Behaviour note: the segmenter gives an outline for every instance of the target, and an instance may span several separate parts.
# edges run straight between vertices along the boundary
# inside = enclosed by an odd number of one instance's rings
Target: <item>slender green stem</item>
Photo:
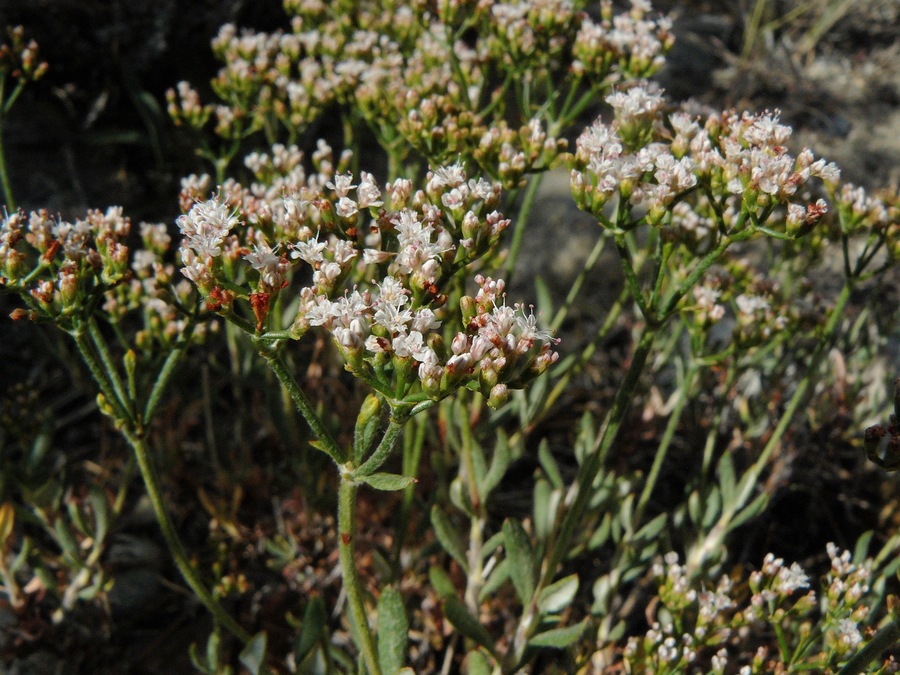
[[[900,640],[900,623],[895,619],[876,633],[870,641],[841,668],[837,675],[856,675],[866,672],[868,665],[881,656],[884,651]]]
[[[103,366],[98,358],[92,343],[85,334],[83,326],[78,326],[69,332],[76,343],[83,360],[88,367],[103,396],[112,409],[117,420],[128,421],[132,419],[127,409],[123,407]]]
[[[545,561],[536,595],[552,581],[558,567],[569,550],[569,545],[592,494],[591,487],[603,465],[607,453],[616,441],[624,422],[640,378],[650,354],[656,333],[651,327],[645,326],[640,336],[629,367],[616,395],[613,405],[596,440],[594,447],[582,466],[577,479],[570,489],[565,501],[569,506],[564,515],[556,536],[549,546],[550,556]]]
[[[173,522],[166,508],[157,473],[149,454],[149,450],[144,440],[126,427],[122,431],[134,451],[144,483],[162,533],[176,566],[188,585],[213,616],[216,622],[245,644],[252,638],[224,609],[206,587],[193,566],[179,537]]]
[[[559,329],[580,294],[581,289],[586,279],[587,274],[592,270],[605,247],[607,237],[605,232],[599,237],[592,250],[585,261],[581,270],[572,285],[562,307],[556,312],[550,325],[550,330],[555,332]]]
[[[187,333],[184,343],[172,349],[165,360],[155,381],[146,405],[141,422],[145,425],[150,423],[155,415],[163,394],[174,372],[175,367],[187,348],[194,323],[190,323],[188,328],[186,329]]]
[[[487,518],[486,507],[477,483],[474,456],[474,440],[469,420],[469,414],[463,401],[460,397],[456,403],[461,409],[461,416],[456,419],[463,419],[460,427],[462,446],[460,469],[466,486],[475,515],[471,518],[467,553],[469,566],[464,597],[467,608],[477,616],[478,604],[478,595],[483,583],[483,568],[482,553],[484,538],[484,529]]]
[[[390,455],[394,447],[402,432],[404,426],[409,417],[405,410],[392,410],[391,418],[383,437],[378,446],[366,461],[362,463],[355,472],[355,476],[362,477],[370,475],[383,465]]]
[[[615,241],[621,262],[626,284],[629,289],[645,320],[649,323],[656,325],[656,320],[645,298],[636,274],[634,266],[632,264],[631,253],[628,248],[624,233],[615,235]]]
[[[288,392],[293,402],[319,440],[315,447],[326,453],[335,463],[342,465],[346,460],[346,454],[340,447],[332,435],[327,429],[303,391],[288,370],[280,356],[272,351],[262,347],[261,353],[283,386]]]
[[[679,388],[675,405],[671,413],[664,433],[656,452],[653,463],[645,481],[632,521],[636,530],[640,528],[643,514],[659,476],[662,465],[688,400],[688,395],[693,385],[698,369],[692,365]]]
[[[88,321],[88,328],[90,336],[105,368],[105,372],[110,382],[122,408],[127,411],[127,419],[132,425],[136,422],[133,411],[130,404],[131,399],[127,396],[124,385],[119,376],[116,366],[113,360],[104,338],[95,319],[92,316]]]
[[[844,309],[850,297],[852,286],[849,282],[844,285],[809,363],[808,371],[798,385],[781,418],[759,457],[751,469],[755,477],[759,475],[776,448],[800,405],[804,402],[806,393],[812,381],[817,378],[817,372],[821,361],[831,343],[840,321],[844,314]],[[747,484],[752,486],[755,480]]]
[[[542,178],[542,174],[535,174],[530,177],[528,186],[525,193],[521,207],[517,216],[508,258],[506,264],[506,281],[508,285],[512,282],[513,274],[524,238],[529,214],[533,207]]]
[[[356,509],[358,486],[354,481],[352,476],[342,472],[339,490],[338,524],[340,541],[339,548],[339,557],[343,580],[343,587],[346,592],[352,619],[355,625],[360,642],[359,646],[365,664],[371,675],[381,675],[375,640],[369,625],[367,613],[363,597],[363,590],[357,571],[355,561]]]
[[[6,208],[9,213],[14,213],[17,208],[14,198],[6,164],[5,149],[3,140],[2,119],[0,115],[0,183],[2,183]]]
[[[536,415],[532,424],[543,417],[565,391],[572,377],[579,372],[595,353],[617,321],[629,296],[629,287],[625,285],[607,315],[602,325],[593,339],[582,351],[575,362],[565,366],[564,374],[560,377],[558,371],[551,374],[552,379],[559,378],[556,384],[546,398],[539,411]],[[513,443],[514,436],[511,440],[511,446]]]

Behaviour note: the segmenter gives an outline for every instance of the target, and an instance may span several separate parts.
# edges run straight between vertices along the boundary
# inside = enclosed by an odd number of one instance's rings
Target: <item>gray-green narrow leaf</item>
[[[376,473],[362,477],[361,480],[374,489],[385,491],[396,491],[404,489],[416,481],[415,477],[384,473]]]
[[[434,505],[431,511],[431,520],[437,537],[442,546],[461,567],[468,573],[469,568],[462,539],[450,520],[438,506]]]
[[[445,615],[452,625],[464,636],[473,640],[493,654],[493,639],[484,627],[466,608],[456,596],[451,596],[445,599],[444,610]]]
[[[383,673],[388,674],[397,673],[402,668],[406,652],[409,626],[404,607],[402,597],[398,591],[392,587],[388,587],[382,593],[378,603],[378,627],[377,631],[379,664]]]
[[[259,675],[264,664],[267,644],[267,636],[265,632],[260,632],[253,636],[241,652],[239,656],[240,662],[254,675]]]
[[[507,558],[510,562],[510,576],[518,596],[523,605],[527,605],[530,601],[533,594],[535,585],[534,574],[534,558],[528,536],[521,524],[516,520],[508,519],[502,524],[507,552]]]
[[[570,605],[574,598],[579,585],[579,580],[577,574],[576,573],[559,580],[542,590],[539,597],[538,606],[542,614],[549,613],[557,613],[562,611]]]
[[[579,640],[584,631],[587,626],[588,618],[581,622],[572,626],[554,629],[535,635],[529,640],[528,645],[532,647],[549,647],[562,649],[567,647]]]

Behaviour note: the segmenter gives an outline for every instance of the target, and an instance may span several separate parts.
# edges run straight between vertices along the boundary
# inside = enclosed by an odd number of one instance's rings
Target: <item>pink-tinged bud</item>
[[[64,307],[70,307],[74,305],[77,300],[78,294],[78,278],[74,273],[61,271],[59,276],[58,283],[61,301]]]
[[[458,355],[467,352],[469,347],[467,336],[460,331],[453,339],[451,343],[451,350],[454,355]]]
[[[28,272],[25,267],[27,256],[19,251],[12,249],[7,253],[4,274],[9,281],[14,281],[25,276]]]
[[[472,211],[468,211],[463,218],[461,225],[461,231],[464,238],[473,238],[477,239],[480,230],[478,218]]]
[[[464,325],[468,325],[471,320],[477,315],[477,310],[478,308],[475,299],[469,296],[465,296],[460,299],[460,308]]]
[[[37,320],[37,313],[32,310],[27,310],[20,308],[15,308],[9,315],[11,319],[15,321],[22,320],[26,320],[33,321]]]
[[[469,372],[473,362],[471,355],[467,353],[452,356],[448,361],[445,368],[448,373],[455,378],[461,377]]]
[[[509,391],[507,385],[501,383],[496,385],[492,388],[487,402],[489,407],[493,409],[497,409],[506,403],[509,398]]]

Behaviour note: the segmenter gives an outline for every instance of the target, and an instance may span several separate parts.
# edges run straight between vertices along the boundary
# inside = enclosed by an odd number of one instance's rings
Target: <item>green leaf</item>
[[[554,314],[553,307],[553,295],[546,282],[542,277],[536,277],[534,281],[535,289],[537,300],[537,306],[544,315],[551,316]]]
[[[588,550],[595,550],[604,544],[610,538],[612,519],[611,515],[608,511],[604,515],[599,526],[590,537],[587,546]]]
[[[431,521],[438,539],[442,546],[463,569],[466,573],[470,572],[462,538],[456,530],[449,518],[436,504],[431,508]]]
[[[386,587],[382,593],[378,603],[378,618],[377,631],[379,663],[384,674],[397,673],[403,666],[407,645],[409,624],[407,619],[401,594],[394,587]]]
[[[415,477],[386,473],[375,473],[370,475],[358,478],[363,482],[373,488],[382,491],[396,491],[404,489],[417,481]]]
[[[510,562],[510,576],[519,598],[523,605],[527,605],[530,601],[534,592],[535,583],[534,574],[534,558],[529,538],[519,521],[512,519],[506,519],[503,524],[504,537],[507,550],[507,558]]]
[[[472,468],[476,486],[480,486],[484,484],[488,471],[485,455],[481,445],[472,439],[470,443],[472,462]]]
[[[541,465],[554,488],[562,488],[564,485],[562,477],[557,464],[550,451],[548,442],[545,438],[540,444],[538,451],[538,457]]]
[[[464,671],[469,675],[491,675],[492,671],[489,658],[481,650],[471,650],[466,657],[466,666]]]
[[[504,539],[502,531],[494,534],[483,544],[481,552],[482,556],[482,560],[486,560],[498,548],[504,544]]]
[[[863,533],[857,540],[854,550],[853,558],[854,562],[858,564],[863,562],[865,560],[874,532],[872,529]]]
[[[450,622],[463,636],[473,640],[494,655],[493,649],[494,641],[483,625],[472,615],[458,598],[454,595],[446,598],[444,605],[444,614]]]
[[[572,626],[554,629],[533,636],[527,644],[531,647],[549,647],[562,649],[567,647],[579,640],[587,627],[589,619],[586,618],[581,622]]]
[[[649,522],[637,532],[634,538],[636,541],[647,540],[655,540],[666,524],[669,513],[663,512]]]
[[[373,440],[381,422],[381,401],[375,394],[369,394],[361,407],[356,423],[354,437],[354,458],[357,463],[361,463],[372,445]]]
[[[745,508],[740,511],[731,521],[728,525],[727,531],[732,531],[746,522],[756,517],[765,510],[768,503],[768,493],[762,492]]]
[[[109,503],[105,492],[98,486],[93,486],[90,491],[89,498],[93,509],[95,525],[94,538],[95,542],[99,543],[104,541],[107,532],[109,523]]]
[[[706,529],[710,528],[716,520],[720,514],[722,505],[720,492],[717,488],[713,487],[707,497],[705,505],[705,509],[702,520],[702,527]]]
[[[545,541],[551,533],[562,492],[553,488],[545,478],[538,478],[535,485],[533,503],[535,536],[540,541]]]
[[[479,592],[479,601],[482,601],[500,588],[509,578],[510,563],[508,559],[504,559],[494,568],[483,584]]]
[[[511,461],[507,435],[502,430],[498,430],[492,459],[490,467],[480,487],[483,497],[486,497],[501,481]]]
[[[456,593],[456,589],[447,573],[442,569],[436,566],[429,567],[429,580],[433,589],[441,599],[445,599],[449,597],[455,597]]]
[[[298,665],[303,662],[324,635],[327,618],[327,614],[324,602],[320,596],[314,596],[310,600],[305,609],[300,633],[295,643],[294,650],[295,661]]]
[[[562,611],[570,605],[574,598],[579,586],[579,579],[577,574],[573,574],[557,581],[543,589],[540,594],[538,602],[538,607],[541,614],[550,613],[557,613]]]
[[[264,666],[266,653],[267,641],[267,636],[265,632],[260,632],[251,638],[239,655],[240,662],[249,670],[252,675],[259,675]]]
[[[722,499],[723,503],[726,507],[734,505],[735,489],[736,485],[734,467],[730,453],[726,452],[721,458],[718,465],[719,486],[721,491]]]

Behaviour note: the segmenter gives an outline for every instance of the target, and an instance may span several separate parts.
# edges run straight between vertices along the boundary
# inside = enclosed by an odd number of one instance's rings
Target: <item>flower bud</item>
[[[499,383],[492,388],[487,402],[489,407],[492,409],[497,409],[506,403],[509,398],[509,392],[508,388],[505,384]]]

